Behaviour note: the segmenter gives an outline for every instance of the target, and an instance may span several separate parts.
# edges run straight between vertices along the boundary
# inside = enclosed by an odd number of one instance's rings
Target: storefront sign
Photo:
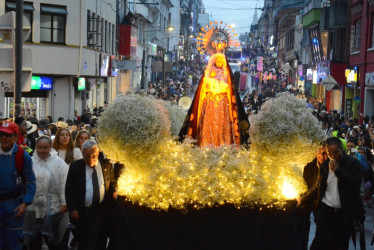
[[[356,67],[353,69],[347,69],[345,73],[347,79],[347,83],[350,84],[359,82],[358,81],[358,68]]]
[[[318,70],[317,68],[318,74],[318,78],[319,82],[327,77],[329,70],[329,62],[322,62],[318,63]]]
[[[136,60],[127,60],[123,59],[121,60],[117,60],[117,68],[120,70],[136,70]]]
[[[303,76],[304,74],[304,69],[303,65],[298,65],[298,74],[299,76]]]
[[[52,77],[48,77],[32,76],[31,79],[31,89],[34,90],[52,90],[52,86],[53,80],[52,82]]]
[[[346,108],[346,117],[348,118],[352,118],[353,116],[353,112],[352,107],[353,109],[353,104],[352,99],[346,99],[346,104],[345,102],[346,106],[345,104]]]
[[[116,57],[114,56],[110,56],[110,72],[109,70],[110,76],[112,76],[113,77],[118,75],[118,70]]]
[[[157,54],[157,44],[151,43],[148,47],[148,55],[151,56],[156,56]]]
[[[119,52],[118,50],[119,55],[121,55],[129,57],[134,58],[136,57],[137,41],[137,37],[138,31],[137,33],[137,28],[131,25],[119,25],[120,40],[119,41]]]
[[[101,61],[100,68],[100,76],[108,76],[109,64],[109,58],[111,58],[107,55],[101,55],[101,59],[100,63]]]
[[[312,69],[307,69],[307,79],[308,81],[312,81],[313,79],[313,73]]]
[[[318,82],[318,74],[317,70],[313,70],[313,84],[317,84]]]
[[[86,79],[84,77],[80,77],[79,79],[78,77],[78,85],[77,89],[80,90],[85,90],[86,84]]]

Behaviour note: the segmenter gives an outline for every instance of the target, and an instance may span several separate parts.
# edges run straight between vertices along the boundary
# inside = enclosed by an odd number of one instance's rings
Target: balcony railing
[[[330,6],[335,4],[336,2],[337,4],[337,0],[326,0],[324,1],[323,2],[322,7],[330,7]]]
[[[282,0],[284,1],[279,1],[277,5],[274,5],[275,10],[274,10],[273,14],[273,18],[276,19],[280,15],[282,15],[289,12],[293,12],[298,9],[300,9],[304,7],[304,0]]]

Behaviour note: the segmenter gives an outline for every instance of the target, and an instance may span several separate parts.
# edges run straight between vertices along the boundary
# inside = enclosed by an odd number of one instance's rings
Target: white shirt
[[[339,197],[338,186],[338,179],[333,171],[329,170],[329,172],[327,182],[327,187],[324,195],[322,199],[322,202],[331,207],[336,208],[341,208],[340,195]]]
[[[60,158],[55,155],[52,155],[47,158],[43,160],[39,158],[36,152],[32,158],[33,164],[33,169],[35,174],[36,180],[36,193],[32,204],[26,209],[30,210],[34,210],[36,213],[36,218],[44,218],[48,214],[55,214],[59,212],[62,205],[66,205],[65,194],[65,188],[66,180],[68,172],[68,165]]]
[[[93,170],[92,168],[86,165],[86,187],[85,206],[87,207],[92,207],[93,191],[92,176]],[[97,173],[99,187],[100,201],[101,203],[104,198],[105,192],[105,185],[101,166],[99,161],[98,160],[98,164],[95,168]]]
[[[78,148],[74,148],[73,155],[73,161],[79,160],[83,158],[83,156],[81,150]],[[58,153],[58,155],[61,159],[65,160],[66,154],[66,150],[60,150],[59,148]]]

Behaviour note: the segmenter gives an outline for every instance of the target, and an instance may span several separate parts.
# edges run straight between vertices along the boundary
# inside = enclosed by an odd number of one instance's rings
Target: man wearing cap
[[[34,174],[32,168],[32,160],[28,153],[16,144],[19,131],[17,124],[10,122],[4,122],[0,127],[0,249],[10,249],[15,250],[22,249],[22,244],[23,236],[22,232],[23,222],[23,218],[26,206],[32,202],[35,194],[36,187]],[[23,150],[23,155],[17,156],[18,150]]]
[[[39,136],[45,135],[50,136],[51,136],[51,133],[49,127],[52,124],[48,121],[50,120],[45,119],[41,119],[39,122],[38,126],[38,130]]]

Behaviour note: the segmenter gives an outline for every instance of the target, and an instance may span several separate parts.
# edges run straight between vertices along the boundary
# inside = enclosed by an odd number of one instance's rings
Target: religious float
[[[167,102],[137,95],[119,96],[102,116],[99,125],[99,146],[109,158],[126,166],[120,175],[117,184],[119,223],[116,229],[129,249],[300,249],[301,233],[295,200],[307,189],[302,177],[303,167],[315,157],[319,144],[325,137],[318,121],[305,106],[305,101],[288,94],[281,94],[265,103],[259,114],[251,116],[250,127],[235,86],[232,82],[232,73],[223,53],[230,39],[229,29],[221,24],[211,23],[202,36],[200,50],[212,53],[187,116],[182,109]]]

